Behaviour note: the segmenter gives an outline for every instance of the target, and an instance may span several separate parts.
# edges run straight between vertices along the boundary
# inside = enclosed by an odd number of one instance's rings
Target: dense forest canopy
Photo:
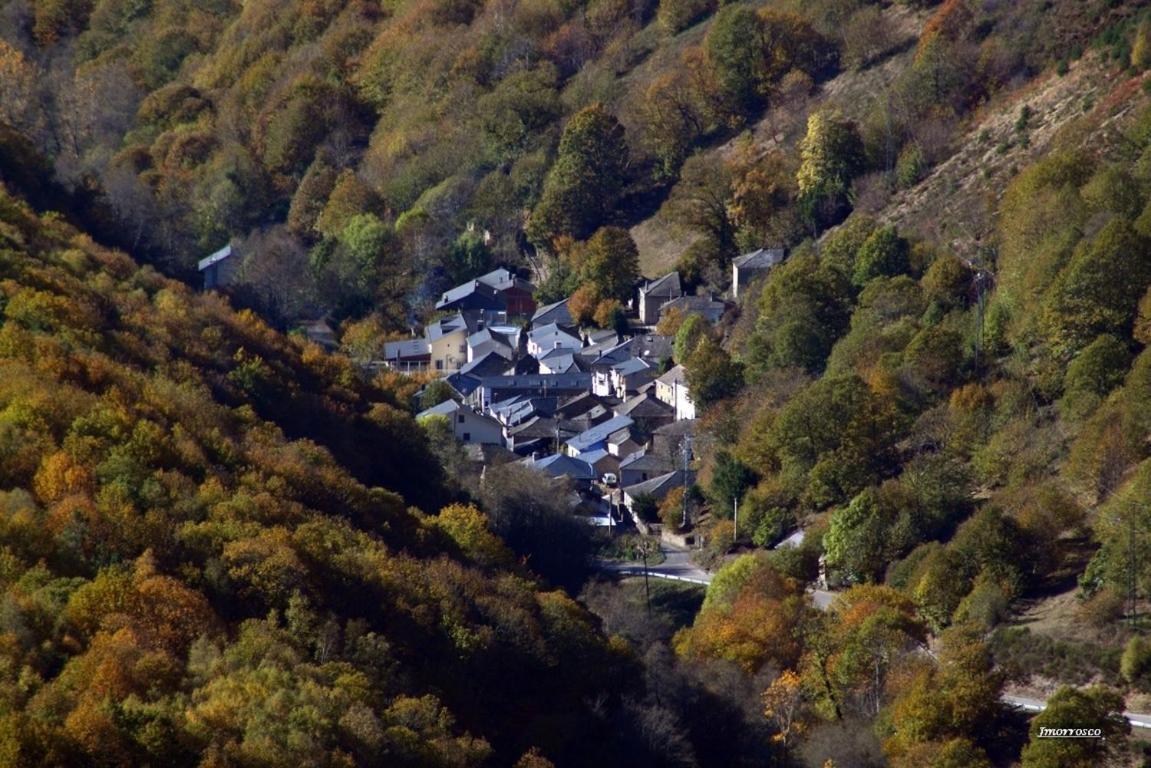
[[[370,385],[345,361],[325,355],[314,345],[280,337],[250,313],[236,313],[216,296],[198,294],[92,242],[54,216],[41,218],[5,191],[0,194],[0,719],[0,754],[7,765],[414,765],[510,764],[534,746],[581,764],[622,748],[584,702],[618,694],[631,663],[598,632],[593,618],[564,593],[546,588],[523,568],[473,506],[408,507],[443,502],[437,464],[392,393]],[[332,458],[349,446],[325,443],[335,435],[372,454],[362,463],[366,485]]]
[[[698,0],[561,2],[247,2],[8,0],[0,7],[0,70],[6,75],[0,117],[28,137],[64,185],[103,200],[92,227],[116,232],[116,242],[179,274],[189,275],[196,259],[237,238],[247,242],[246,301],[281,319],[333,310],[339,318],[377,313],[391,329],[401,328],[448,284],[501,262],[549,272],[572,238],[583,240],[605,225],[631,226],[650,216],[666,200],[699,213],[701,195],[719,194],[720,217],[685,217],[698,234],[680,261],[694,281],[723,281],[725,260],[742,247],[791,240],[844,216],[853,179],[878,170],[911,185],[944,156],[957,118],[992,92],[1086,45],[1089,30],[1124,16],[1114,3],[1044,14],[1038,4],[830,1],[716,5]],[[808,129],[799,170],[785,153],[755,151],[718,174],[707,148],[727,140],[771,108],[802,113],[819,83],[842,72],[860,72],[913,43],[914,63],[884,92],[871,94],[852,118],[821,114]],[[457,241],[470,223],[491,234],[481,250]],[[907,32],[931,14],[917,41]]]
[[[0,704],[0,763],[19,765],[349,765],[472,766],[695,765],[1092,766],[1129,759],[1123,696],[1151,693],[1151,646],[1144,633],[1151,558],[1151,10],[1120,0],[929,1],[467,0],[188,2],[181,0],[0,0]],[[419,380],[365,371],[384,339],[429,319],[440,291],[504,263],[536,278],[540,303],[567,299],[575,323],[625,331],[635,283],[675,267],[690,293],[728,291],[732,256],[765,246],[786,248],[786,260],[741,289],[718,324],[672,312],[660,322],[700,413],[695,477],[650,511],[672,529],[688,504],[702,513],[703,559],[717,568],[705,597],[669,618],[619,585],[584,582],[588,535],[550,481],[520,465],[475,468],[441,421],[411,419]],[[245,255],[230,296],[191,290],[196,260],[232,240]],[[1070,682],[1030,724],[999,703],[1008,684]],[[336,322],[344,355],[274,329],[325,314]],[[1099,723],[1109,739],[1068,745],[1036,738],[1038,727]],[[1033,622],[1037,604],[1059,619]],[[774,548],[799,529],[798,546]]]

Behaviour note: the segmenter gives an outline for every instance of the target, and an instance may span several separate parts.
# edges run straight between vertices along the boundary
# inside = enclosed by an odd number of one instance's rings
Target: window
[[[464,432],[462,436],[462,440],[465,442],[470,442],[471,438],[470,432]]]
[[[441,359],[437,359],[435,362],[435,368],[438,370],[443,370],[444,365],[444,361]]]
[[[458,423],[463,424],[465,421],[465,415],[461,413],[461,414],[458,415],[457,420],[458,418]]]

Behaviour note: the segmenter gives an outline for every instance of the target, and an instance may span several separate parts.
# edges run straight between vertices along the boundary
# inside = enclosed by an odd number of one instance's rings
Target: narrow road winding
[[[714,574],[701,568],[691,560],[691,551],[661,541],[664,560],[659,565],[649,565],[646,569],[648,577],[705,585],[711,584]],[[645,568],[642,562],[626,562],[603,560],[597,562],[597,567],[602,571],[623,576],[644,576]],[[1002,702],[1028,712],[1037,713],[1046,709],[1046,700],[1005,693],[1001,695]],[[837,593],[823,590],[809,590],[815,606],[822,610],[828,610]],[[1134,728],[1151,729],[1151,714],[1124,711],[1123,715]]]

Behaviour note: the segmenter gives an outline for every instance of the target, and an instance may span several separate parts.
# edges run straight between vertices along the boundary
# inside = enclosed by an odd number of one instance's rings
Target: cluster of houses
[[[672,361],[673,340],[654,331],[661,318],[671,311],[717,323],[731,305],[718,297],[687,295],[677,271],[639,285],[630,306],[629,334],[621,335],[614,330],[581,330],[574,322],[566,300],[537,307],[533,284],[503,267],[445,291],[435,305],[438,319],[426,325],[419,336],[386,344],[379,364],[407,373],[431,372],[450,387],[451,398],[420,413],[418,418],[441,417],[449,421],[454,438],[484,456],[496,452],[566,481],[584,498],[610,508],[634,511],[638,498],[661,499],[672,489],[692,482],[687,452],[697,415],[683,366]],[[732,267],[732,298],[754,278],[784,260],[783,250],[760,250],[735,258]],[[200,261],[205,289],[222,288],[237,278],[240,260],[230,245]],[[316,321],[303,328],[307,335],[330,349],[336,346],[335,334],[324,321]]]
[[[587,501],[598,502],[601,509],[633,512],[641,496],[659,501],[671,490],[693,481],[684,449],[693,434],[696,411],[683,366],[673,363],[673,339],[654,332],[661,317],[672,311],[717,322],[731,305],[713,296],[686,296],[678,272],[638,285],[631,308],[633,319],[628,336],[613,330],[581,330],[573,320],[567,300],[536,307],[531,283],[501,268],[443,293],[435,306],[441,318],[425,326],[421,337],[386,344],[384,364],[401,371],[432,371],[449,386],[453,397],[418,414],[419,419],[440,416],[448,421],[457,440],[486,455],[499,452],[551,476],[565,479]],[[760,251],[733,263],[733,278],[746,285],[752,274],[777,264],[783,253]]]

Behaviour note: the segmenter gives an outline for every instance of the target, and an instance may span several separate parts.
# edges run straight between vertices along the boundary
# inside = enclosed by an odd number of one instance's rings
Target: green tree
[[[824,545],[828,565],[842,571],[850,581],[878,581],[893,556],[890,529],[894,522],[892,511],[880,503],[876,489],[867,489],[859,494],[845,507],[835,511],[824,539]]]
[[[1059,273],[1044,304],[1043,319],[1049,341],[1058,355],[1066,359],[1084,347],[1100,334],[1130,335],[1138,303],[1151,282],[1151,247],[1146,239],[1134,232],[1128,223],[1116,218],[1106,225],[1092,239],[1083,241],[1075,250],[1067,266]]]
[[[733,502],[743,498],[745,492],[755,484],[758,478],[753,470],[733,456],[727,450],[720,450],[716,456],[716,463],[710,488],[711,494],[721,503],[721,516],[726,516],[728,510],[732,509]]]
[[[850,320],[851,286],[837,269],[823,267],[813,253],[800,251],[769,273],[761,295],[758,319],[748,354],[752,367],[762,369],[797,367],[813,373],[821,371],[836,339],[847,330]]]
[[[1093,408],[1110,392],[1122,383],[1132,362],[1132,356],[1127,344],[1113,335],[1101,335],[1079,353],[1071,362],[1064,376],[1062,406],[1065,412],[1073,416],[1083,415]]]
[[[627,230],[619,227],[601,227],[572,257],[578,264],[582,280],[594,284],[601,299],[613,299],[622,302],[629,300],[639,279],[639,259],[636,244]]]
[[[821,263],[835,269],[849,279],[855,272],[857,255],[863,245],[878,226],[873,218],[856,212],[840,225],[827,233],[822,242],[819,255]]]
[[[578,238],[586,237],[610,215],[626,178],[628,151],[622,124],[598,102],[573,115],[565,126],[557,157],[545,180],[542,196],[528,223],[528,234],[536,244],[547,245],[557,236],[566,234]]]
[[[1121,752],[1130,731],[1130,725],[1122,716],[1123,698],[1118,694],[1098,686],[1081,690],[1063,687],[1048,699],[1046,709],[1033,719],[1029,730],[1031,738],[1022,753],[1022,767],[1027,768],[1092,768],[1106,763],[1110,757]],[[1042,728],[1069,729],[1100,728],[1104,738],[1038,738]]]
[[[815,112],[808,119],[806,133],[799,146],[801,161],[797,174],[797,182],[800,201],[814,225],[818,227],[840,218],[847,205],[847,194],[851,180],[864,169],[864,150],[862,140],[855,124],[834,112]]]
[[[744,381],[742,364],[732,359],[729,353],[710,337],[706,336],[701,339],[685,362],[687,382],[692,401],[700,407],[706,407],[735,394],[742,388]]]
[[[884,748],[894,765],[913,767],[916,756],[922,757],[925,747],[937,754],[933,765],[990,765],[985,753],[975,744],[985,741],[999,715],[999,700],[1003,684],[1003,674],[995,669],[990,651],[981,638],[979,628],[961,625],[942,632],[937,647],[937,661],[919,665],[917,670],[898,681],[893,699],[881,718],[881,730],[887,732]],[[964,760],[955,760],[962,753]]]
[[[894,276],[906,273],[909,269],[910,245],[904,238],[900,237],[895,227],[889,224],[873,231],[862,244],[858,251],[852,276],[852,280],[855,285],[861,287],[874,277],[883,276]]]
[[[756,112],[764,103],[763,85],[766,75],[766,64],[761,22],[755,11],[748,6],[732,4],[721,8],[712,22],[704,42],[705,50],[718,90],[718,96],[726,112],[734,117],[744,118]]]
[[[1120,673],[1126,681],[1141,690],[1145,691],[1151,688],[1151,644],[1146,637],[1136,635],[1130,638],[1125,646],[1120,665]]]
[[[687,361],[703,339],[712,337],[712,328],[705,318],[700,315],[690,315],[681,324],[675,334],[673,350],[674,359],[682,364]]]
[[[481,235],[474,232],[465,232],[456,238],[445,258],[444,266],[448,277],[453,285],[459,284],[490,271],[494,263],[493,254]]]

